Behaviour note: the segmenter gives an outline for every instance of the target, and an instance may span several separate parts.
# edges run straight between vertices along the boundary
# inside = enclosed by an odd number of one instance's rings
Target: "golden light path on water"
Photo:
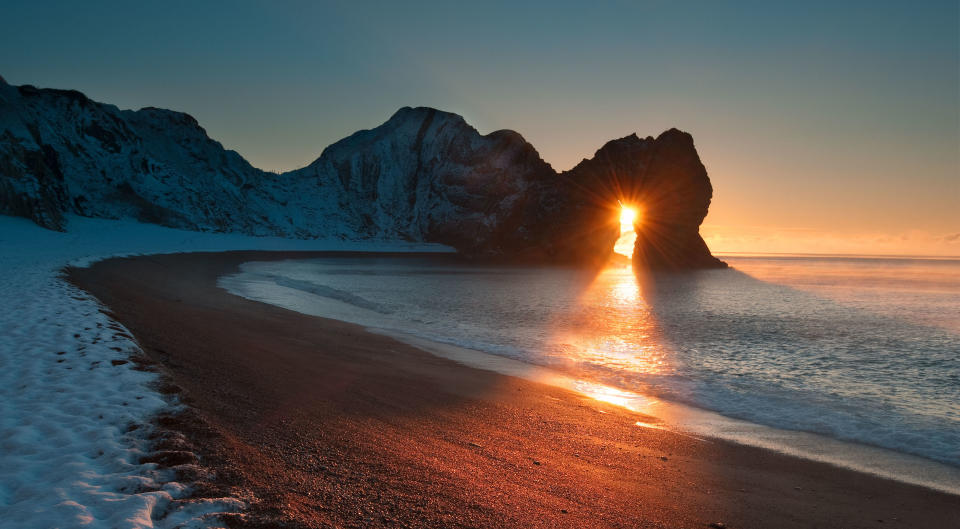
[[[554,351],[554,364],[566,364],[576,372],[582,372],[583,368],[600,367],[609,368],[613,372],[656,375],[666,368],[667,353],[655,340],[656,321],[649,305],[642,295],[638,281],[629,265],[609,266],[600,272],[581,294],[576,305],[569,310],[556,315],[551,326],[549,351]],[[613,395],[601,400],[609,400],[617,396]]]

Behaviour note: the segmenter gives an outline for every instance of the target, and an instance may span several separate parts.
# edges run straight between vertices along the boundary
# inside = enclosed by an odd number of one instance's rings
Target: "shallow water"
[[[960,466],[960,260],[805,257],[727,257],[734,269],[638,278],[629,267],[611,267],[597,274],[568,268],[467,266],[449,258],[376,258],[308,260],[244,264],[240,275],[221,280],[233,292],[298,310],[504,356],[624,390],[696,406],[750,422],[873,445]]]

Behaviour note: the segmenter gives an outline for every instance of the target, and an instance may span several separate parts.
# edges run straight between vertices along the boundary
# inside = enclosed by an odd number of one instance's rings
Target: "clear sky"
[[[548,2],[240,2],[59,2],[4,0],[0,15],[0,73],[9,83],[79,89],[94,99],[127,108],[159,105],[195,115],[210,135],[263,169],[284,170],[307,165],[329,144],[357,130],[381,124],[400,106],[431,106],[461,114],[483,133],[507,127],[523,134],[556,169],[568,169],[611,139],[633,133],[655,135],[672,126],[691,132],[714,184],[715,199],[702,231],[715,251],[960,254],[960,16],[957,1],[731,2],[712,1]]]

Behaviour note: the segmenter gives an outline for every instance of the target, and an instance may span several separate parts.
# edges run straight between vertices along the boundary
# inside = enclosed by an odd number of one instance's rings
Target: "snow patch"
[[[220,526],[219,514],[242,510],[245,504],[237,498],[179,501],[189,495],[189,487],[177,482],[174,473],[152,463],[140,464],[141,457],[150,454],[150,419],[158,413],[174,411],[178,403],[150,388],[158,375],[137,370],[126,360],[140,349],[127,330],[104,314],[97,300],[61,279],[63,266],[85,266],[107,257],[196,251],[263,250],[416,251],[446,252],[451,250],[441,245],[378,241],[301,240],[183,231],[134,222],[68,217],[69,231],[65,233],[44,230],[27,219],[0,216],[0,449],[0,520],[5,529],[61,527],[108,528],[163,528]]]

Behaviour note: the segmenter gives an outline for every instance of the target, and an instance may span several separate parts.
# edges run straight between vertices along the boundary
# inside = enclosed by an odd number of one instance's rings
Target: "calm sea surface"
[[[786,429],[806,431],[913,454],[960,467],[960,260],[791,256],[729,257],[724,258],[734,269],[655,277],[638,276],[628,267],[611,267],[598,274],[565,268],[485,267],[460,264],[450,258],[342,258],[245,264],[228,288],[245,296],[295,308],[310,305],[308,312],[508,357],[616,387],[719,412],[727,416]]]

